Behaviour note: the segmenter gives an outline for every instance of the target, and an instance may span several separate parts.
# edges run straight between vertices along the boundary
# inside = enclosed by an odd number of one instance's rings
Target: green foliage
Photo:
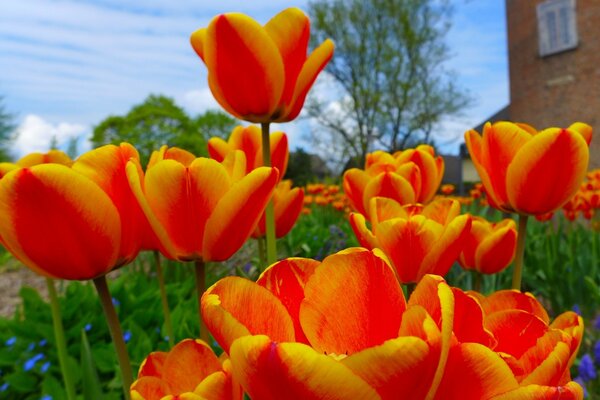
[[[311,2],[308,9],[311,21],[313,47],[330,37],[336,45],[335,55],[326,68],[332,83],[329,93],[338,93],[334,98],[318,100],[312,97],[307,105],[308,114],[324,128],[318,132],[314,142],[339,143],[339,152],[358,159],[361,166],[366,154],[376,146],[391,151],[405,148],[411,144],[432,141],[431,135],[436,125],[446,116],[456,114],[469,103],[467,97],[456,85],[451,72],[444,68],[444,63],[449,57],[449,48],[443,40],[450,26],[451,9],[446,0],[325,0]],[[322,140],[326,133],[337,140]],[[330,108],[332,100],[336,101],[336,108]]]
[[[305,186],[309,183],[315,181],[315,176],[312,169],[311,155],[307,153],[304,149],[300,148],[295,151],[290,152],[287,170],[286,172],[285,179],[292,179],[294,186]]]
[[[123,142],[133,143],[139,151],[143,166],[147,163],[151,153],[165,144],[182,148],[187,150],[198,156],[207,156],[206,144],[209,134],[224,135],[229,133],[229,128],[234,125],[234,120],[219,111],[209,111],[193,119],[170,98],[160,95],[150,95],[143,103],[136,105],[124,116],[109,116],[95,127],[91,141],[94,146],[98,146],[110,143],[117,144]]]

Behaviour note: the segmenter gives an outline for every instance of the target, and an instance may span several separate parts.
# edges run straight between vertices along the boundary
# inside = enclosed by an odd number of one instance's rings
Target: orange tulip
[[[49,163],[66,165],[70,167],[73,161],[67,154],[62,151],[58,150],[51,150],[46,153],[41,153],[37,152],[28,154],[17,161],[16,164],[20,167],[31,167],[35,165],[44,164],[49,164]]]
[[[384,197],[393,199],[401,204],[427,203],[432,200],[440,185],[444,170],[444,162],[440,156],[435,157],[433,147],[426,145],[421,145],[414,149],[409,149],[391,154],[381,151],[368,154],[367,156],[364,170],[354,168],[345,172],[343,179],[343,186],[353,208],[366,217],[368,213],[370,200],[375,197]]]
[[[556,354],[544,347],[547,357],[527,357],[527,366],[537,367],[528,378],[521,379],[520,372],[504,359],[509,355],[493,349],[501,342],[486,327],[486,317],[478,296],[450,288],[442,278],[430,275],[423,276],[407,303],[391,268],[374,253],[361,249],[349,249],[326,258],[322,263],[313,260],[294,258],[275,263],[264,272],[256,283],[239,277],[228,277],[217,282],[202,296],[202,314],[214,337],[230,356],[232,373],[251,398],[270,399],[358,398],[363,399],[469,399],[476,400],[517,398],[524,393],[534,399],[546,399],[548,394],[559,393],[581,399],[581,388],[565,374],[560,380],[538,379],[537,371],[549,372],[560,362],[552,358]],[[560,318],[549,330],[560,329],[564,336],[560,340],[571,343],[570,349],[575,349],[580,327],[567,318]],[[528,336],[521,338],[518,327],[512,331],[515,346],[536,346]],[[518,312],[525,307],[520,300],[504,304],[507,311]],[[568,371],[569,360],[563,357],[560,372]],[[490,304],[500,305],[499,300],[490,300]]]
[[[511,219],[506,219],[498,223],[491,223],[482,217],[472,216],[472,222],[471,229],[465,241],[464,247],[458,259],[458,261],[462,267],[468,270],[475,270],[481,273],[488,274],[493,274],[501,271],[507,267],[513,260],[516,252],[517,234],[516,223]]]
[[[215,98],[224,109],[235,117],[252,122],[283,122],[295,119],[299,114],[308,91],[319,73],[332,57],[334,46],[332,40],[327,40],[318,47],[307,57],[307,51],[310,32],[309,19],[302,11],[296,8],[288,8],[271,19],[264,27],[246,15],[238,13],[230,13],[219,15],[212,20],[207,28],[199,29],[191,35],[191,45],[207,66],[209,86]]]
[[[134,259],[140,249],[141,243],[137,228],[143,222],[137,219],[135,200],[132,196],[125,175],[124,165],[129,158],[137,159],[137,151],[130,145],[123,143],[120,147],[109,145],[86,153],[70,167],[56,163],[36,165],[29,168],[16,168],[5,175],[0,181],[0,235],[5,246],[20,260],[35,272],[48,277],[75,280],[94,279]]]
[[[208,150],[210,157],[221,163],[228,154],[237,150],[243,151],[246,157],[247,162],[246,167],[246,173],[250,173],[253,170],[264,165],[262,155],[262,141],[260,128],[254,125],[245,127],[241,126],[236,127],[232,132],[227,142],[220,138],[214,137],[208,140]],[[270,138],[271,164],[279,170],[280,180],[284,177],[287,167],[289,156],[288,141],[285,133],[280,131],[271,133]]]
[[[578,122],[567,129],[551,128],[538,132],[525,125],[506,122],[500,122],[492,124],[486,123],[482,136],[472,130],[465,133],[465,140],[476,168],[481,178],[491,205],[503,211],[529,215],[545,214],[557,210],[574,195],[586,174],[588,165],[589,155],[588,143],[591,138],[591,127]]]
[[[445,184],[441,186],[440,191],[445,195],[451,195],[455,190],[455,186],[452,184]]]
[[[285,236],[292,228],[296,222],[304,205],[304,191],[300,188],[291,188],[292,181],[288,180],[284,180],[278,184],[273,193],[274,212],[275,222],[275,232],[277,239]],[[251,237],[257,238],[265,236],[265,218],[263,214],[257,226]]]
[[[151,168],[153,166],[160,161],[168,159],[172,159],[179,162],[187,167],[194,161],[196,157],[188,151],[180,148],[174,147],[169,148],[167,145],[163,145],[158,151],[153,151],[148,162],[147,169]]]
[[[350,216],[350,223],[359,242],[364,247],[381,249],[390,260],[396,271],[401,283],[417,282],[426,274],[445,275],[459,256],[471,227],[471,217],[467,215],[460,215],[460,205],[456,200],[444,199],[435,200],[427,206],[402,206],[391,199],[375,197],[371,201],[370,218],[372,222],[372,229],[367,228],[365,216],[354,212]]]
[[[242,152],[238,152],[227,159],[221,164],[214,160],[205,158],[197,158],[188,166],[172,159],[161,160],[147,170],[145,177],[138,163],[130,162],[127,166],[127,172],[133,191],[161,244],[164,255],[169,258],[185,261],[195,260],[214,261],[226,260],[242,246],[255,228],[277,182],[278,174],[276,169],[264,167],[258,168],[246,176],[240,175],[240,170],[246,166],[232,159],[240,160],[236,156],[244,157]]]
[[[141,364],[138,374],[138,378],[132,385],[130,391],[132,400],[150,400],[175,399],[200,400],[204,399],[227,400],[240,400],[244,397],[240,386],[232,380],[230,361],[226,359],[222,362],[216,356],[208,345],[200,340],[186,339],[176,345],[168,352],[153,352]]]

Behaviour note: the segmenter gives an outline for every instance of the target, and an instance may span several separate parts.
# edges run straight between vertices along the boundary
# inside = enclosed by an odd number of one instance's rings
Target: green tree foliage
[[[193,119],[170,98],[162,95],[150,95],[143,103],[136,105],[124,116],[109,116],[94,128],[92,142],[94,146],[98,146],[110,143],[117,144],[123,142],[132,143],[138,149],[143,164],[147,163],[151,153],[165,144],[186,149],[197,156],[207,156],[207,150],[206,143],[209,135],[227,128],[227,121],[234,121],[220,112],[209,111]]]
[[[11,161],[10,150],[10,146],[14,138],[13,133],[15,129],[14,120],[14,116],[7,111],[2,103],[2,99],[0,96],[0,161]]]
[[[220,137],[223,139],[227,140],[232,130],[238,125],[238,121],[230,117],[226,114],[220,111],[208,110],[195,118],[195,122],[202,135],[207,138],[216,137]]]
[[[326,68],[330,96],[312,97],[307,105],[308,114],[324,129],[319,131],[317,139],[322,142],[325,131],[341,145],[340,153],[346,153],[361,161],[368,152],[380,147],[392,152],[422,142],[432,143],[432,133],[442,118],[458,113],[470,100],[455,84],[452,73],[442,66],[449,56],[449,50],[443,39],[450,26],[451,9],[447,0],[324,0],[308,3],[313,32],[312,45],[320,43],[326,38],[332,38],[336,45],[334,57]]]
[[[290,153],[285,179],[292,179],[294,186],[303,186],[316,180],[315,175],[312,170],[311,155],[307,153],[304,149],[298,147],[298,149]]]

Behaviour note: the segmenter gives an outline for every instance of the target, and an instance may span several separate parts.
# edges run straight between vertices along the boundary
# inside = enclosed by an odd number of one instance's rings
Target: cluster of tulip
[[[514,221],[494,224],[460,213],[460,205],[452,199],[433,200],[445,170],[442,159],[427,145],[395,153],[375,152],[367,157],[365,170],[353,169],[344,174],[344,190],[354,211],[349,220],[364,248],[347,249],[320,261],[298,258],[276,261],[275,236],[290,230],[303,205],[303,192],[279,181],[287,165],[286,137],[280,133],[269,134],[269,123],[290,121],[298,115],[310,86],[333,54],[333,44],[328,39],[308,57],[309,21],[299,9],[284,10],[263,26],[241,14],[223,14],[192,35],[192,46],[207,66],[210,89],[223,108],[238,118],[260,123],[262,128],[236,128],[227,142],[216,138],[208,142],[212,159],[198,158],[182,150],[164,147],[155,153],[144,171],[131,144],[109,145],[90,151],[73,162],[54,153],[0,168],[0,240],[19,260],[37,272],[61,279],[93,279],[104,306],[119,356],[126,399],[242,399],[245,393],[255,399],[388,399],[402,397],[417,399],[582,399],[582,388],[571,380],[569,371],[583,337],[583,320],[572,311],[560,315],[552,322],[535,297],[519,291],[526,216],[550,212],[562,206],[578,188],[586,172],[591,129],[582,124],[537,132],[527,125],[506,123],[485,126],[483,136],[467,131],[466,141],[492,206],[521,215],[517,247],[514,290],[483,295],[450,287],[442,278],[455,260],[485,273],[511,262],[515,239]],[[104,274],[133,260],[141,249],[157,250],[174,260],[195,261],[201,313],[201,340],[185,339],[167,352],[151,353],[140,368],[137,380],[131,384],[130,367]],[[227,259],[252,235],[266,237],[266,259],[269,265],[256,282],[240,277],[225,277],[204,292],[202,263]],[[224,352],[219,358],[212,352],[204,323]],[[401,284],[409,284],[410,297],[406,300]]]
[[[348,198],[340,189],[339,185],[326,185],[322,183],[314,183],[312,184],[308,184],[305,189],[308,194],[304,199],[305,206],[309,206],[313,204],[317,206],[324,207],[329,206],[338,211],[341,211],[347,213],[350,211],[350,206]],[[308,207],[303,210],[307,214],[312,211]]]

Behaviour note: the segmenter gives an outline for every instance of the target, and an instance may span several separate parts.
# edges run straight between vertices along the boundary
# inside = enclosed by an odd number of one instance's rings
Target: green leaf
[[[84,399],[89,400],[101,400],[105,397],[102,392],[99,378],[92,354],[92,352],[86,335],[85,330],[81,329],[81,364],[83,391]]]
[[[21,371],[19,371],[12,374],[6,376],[4,379],[14,390],[20,393],[27,393],[31,392],[33,387],[34,388],[37,386],[38,382],[34,374],[28,373]]]

